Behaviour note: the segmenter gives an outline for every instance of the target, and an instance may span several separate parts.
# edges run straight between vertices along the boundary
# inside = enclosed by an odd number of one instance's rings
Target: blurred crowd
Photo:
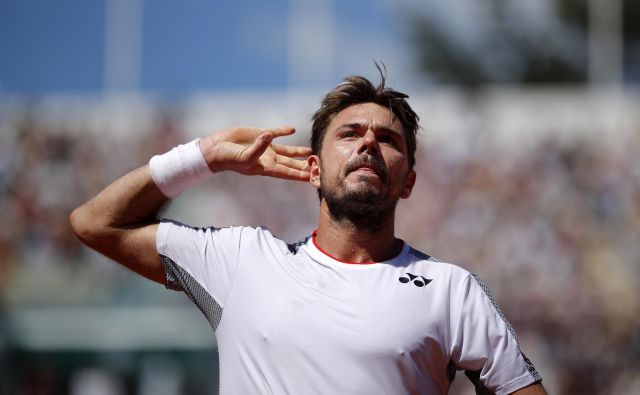
[[[88,298],[104,295],[95,283],[74,287],[79,294],[69,293],[73,281],[69,276],[87,271],[87,279],[94,278],[97,271],[111,271],[111,265],[101,265],[99,257],[81,246],[69,226],[68,217],[72,209],[93,196],[112,181],[141,164],[141,158],[150,157],[152,152],[161,152],[181,141],[180,133],[176,131],[169,114],[161,114],[149,127],[153,128],[153,134],[145,133],[143,116],[139,125],[114,132],[117,122],[106,121],[106,125],[89,125],[81,115],[79,124],[57,123],[54,117],[40,114],[25,107],[8,115],[1,124],[2,146],[0,154],[0,207],[3,213],[0,222],[0,289],[4,302],[21,304],[45,301],[86,302]]]
[[[418,180],[411,199],[401,202],[398,223],[399,234],[417,248],[444,261],[454,262],[480,275],[494,292],[496,299],[519,334],[524,349],[545,377],[545,383],[558,394],[640,394],[640,169],[640,123],[634,133],[621,134],[620,138],[603,137],[594,129],[570,138],[556,138],[550,133],[513,151],[470,129],[464,150],[460,142],[442,143],[420,138],[416,164]],[[32,304],[109,302],[130,275],[80,245],[67,223],[70,211],[126,172],[145,163],[152,156],[192,137],[183,127],[189,122],[179,112],[151,106],[137,115],[141,122],[121,125],[107,117],[101,122],[84,121],[80,114],[76,123],[54,122],[23,105],[0,123],[0,313]],[[196,204],[216,225],[241,224],[264,225],[291,242],[313,230],[317,198],[309,186],[223,175],[213,182],[187,193],[168,212],[188,222]]]

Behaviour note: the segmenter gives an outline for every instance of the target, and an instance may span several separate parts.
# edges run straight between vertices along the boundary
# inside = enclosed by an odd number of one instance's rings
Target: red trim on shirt
[[[346,261],[335,257],[325,251],[317,244],[316,240],[317,230],[314,230],[312,234],[312,241],[315,246],[320,252],[334,260],[338,261],[342,263],[351,264],[362,264],[366,265],[379,263],[377,262],[356,262]]]

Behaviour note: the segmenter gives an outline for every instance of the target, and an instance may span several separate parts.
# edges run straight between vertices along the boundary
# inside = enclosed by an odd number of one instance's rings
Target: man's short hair
[[[312,116],[311,146],[313,154],[320,155],[322,144],[329,124],[338,113],[350,106],[362,103],[374,103],[387,108],[401,121],[405,138],[409,165],[409,169],[413,169],[415,162],[416,136],[419,126],[419,117],[405,99],[410,97],[406,94],[385,86],[386,76],[386,68],[375,63],[381,78],[380,84],[376,87],[366,78],[359,76],[350,76],[345,78],[342,83],[327,94],[322,100],[320,109]]]

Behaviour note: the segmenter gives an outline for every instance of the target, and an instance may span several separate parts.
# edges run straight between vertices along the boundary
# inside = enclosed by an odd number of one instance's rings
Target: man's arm
[[[155,216],[168,198],[164,196],[152,180],[148,166],[145,165],[125,175],[107,187],[95,197],[72,212],[70,218],[71,227],[84,244],[140,274],[154,281],[165,284],[164,273],[159,256],[156,251],[155,239],[158,223]]]
[[[70,222],[73,229],[84,244],[140,274],[154,281],[165,284],[165,274],[156,248],[157,218],[158,212],[168,199],[154,182],[148,164],[131,172],[117,180],[102,191],[95,197],[73,211],[70,216]],[[310,148],[279,145],[271,142],[274,138],[294,133],[294,129],[284,127],[273,129],[239,128],[227,129],[200,139],[200,150],[209,168],[214,172],[230,170],[247,175],[262,175],[293,180],[307,181],[309,177],[306,161],[292,159],[296,157],[309,156]]]
[[[513,395],[548,395],[542,384],[537,383],[539,384],[534,384],[523,388],[516,391],[511,394]]]

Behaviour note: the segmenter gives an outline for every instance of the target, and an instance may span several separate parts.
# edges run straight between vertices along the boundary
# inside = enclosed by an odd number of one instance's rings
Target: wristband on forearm
[[[172,198],[178,196],[187,189],[199,183],[213,174],[209,168],[199,148],[199,139],[196,139],[186,144],[179,145],[164,154],[153,156],[149,162],[149,167],[153,181],[165,196]]]

